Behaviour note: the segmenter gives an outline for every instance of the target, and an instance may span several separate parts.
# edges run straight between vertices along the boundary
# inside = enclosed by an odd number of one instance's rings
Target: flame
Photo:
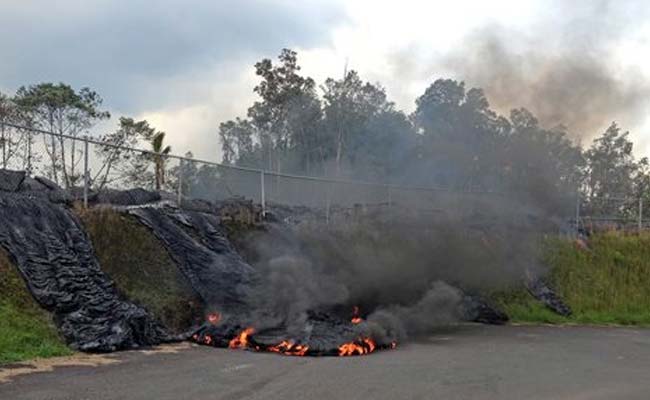
[[[376,348],[376,343],[372,339],[368,338],[364,338],[358,340],[355,342],[346,343],[340,346],[338,355],[341,356],[364,355],[373,352]]]
[[[353,309],[353,315],[351,319],[351,322],[354,324],[358,324],[362,322],[363,320],[359,315],[359,308],[358,306],[354,306]]]
[[[229,342],[229,348],[233,349],[240,348],[244,348],[248,347],[249,343],[248,338],[250,335],[254,333],[254,329],[251,327],[249,327],[244,330],[238,335]]]
[[[290,341],[285,340],[277,345],[268,347],[267,350],[272,352],[281,353],[286,355],[299,356],[304,356],[307,352],[309,348],[307,345],[297,345]]]
[[[215,325],[219,323],[221,319],[221,317],[220,313],[216,312],[214,313],[212,313],[207,316],[207,320],[210,324]]]
[[[366,338],[362,341],[367,345],[368,349],[368,353],[370,353],[374,351],[376,347],[376,345],[374,341],[368,338]]]
[[[266,351],[291,356],[321,355],[332,355],[331,352],[312,351],[308,345],[297,343],[291,339],[284,340],[275,345],[262,345],[256,342],[252,337],[255,332],[254,327],[247,327],[241,331],[229,341],[228,347],[232,349],[249,349],[257,351]],[[379,348],[373,339],[366,337],[359,337],[352,342],[341,344],[338,348],[337,356],[350,356],[370,354]],[[197,343],[208,345],[217,346],[220,341],[206,332],[207,333],[196,333],[192,335],[191,339]],[[220,313],[216,312],[207,315],[206,320],[211,324],[215,325],[220,323],[222,317]],[[353,324],[361,323],[363,320],[359,315],[359,307],[355,306],[353,309],[353,316],[351,320]],[[381,349],[391,348],[395,349],[397,345],[396,341],[389,344],[381,346]]]

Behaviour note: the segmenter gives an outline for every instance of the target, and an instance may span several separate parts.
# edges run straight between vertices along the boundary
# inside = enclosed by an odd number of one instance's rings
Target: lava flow
[[[191,336],[191,340],[197,343],[217,347],[223,347],[227,346],[232,349],[242,349],[271,352],[291,356],[350,356],[365,355],[373,352],[378,349],[394,349],[396,345],[395,341],[388,345],[376,343],[372,338],[363,336],[353,341],[328,349],[311,348],[309,345],[295,341],[291,339],[286,339],[276,344],[264,344],[253,337],[257,330],[251,326],[242,330],[229,340],[220,333],[222,322],[221,314],[215,312],[206,316],[207,323],[201,333],[197,332]],[[351,320],[352,324],[360,324],[363,320],[359,315],[359,308],[354,306]]]
[[[340,346],[338,350],[338,355],[343,356],[364,355],[373,352],[376,348],[375,342],[371,339],[367,338],[363,338],[358,340],[355,342],[346,343]]]
[[[247,348],[249,345],[249,336],[254,333],[254,329],[251,327],[247,328],[229,342],[229,348],[233,349],[240,348]]]
[[[358,306],[354,306],[353,309],[353,315],[351,319],[351,322],[354,324],[358,324],[362,322],[363,320],[359,315],[359,308]]]
[[[294,356],[304,356],[308,353],[309,347],[305,345],[295,344],[292,342],[287,340],[283,340],[280,344],[273,346],[268,347],[267,350],[273,352]]]

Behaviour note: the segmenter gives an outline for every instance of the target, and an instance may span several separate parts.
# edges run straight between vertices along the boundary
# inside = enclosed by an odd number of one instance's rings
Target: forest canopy
[[[381,84],[366,81],[356,70],[346,71],[342,78],[328,78],[322,84],[303,74],[295,51],[283,48],[276,60],[262,59],[254,65],[259,82],[253,89],[257,98],[244,115],[221,123],[218,128],[223,163],[275,172],[464,191],[483,191],[515,193],[553,205],[560,199],[574,198],[578,192],[592,210],[607,213],[633,208],[635,203],[622,205],[609,199],[650,199],[650,164],[647,158],[636,160],[628,134],[615,121],[602,132],[569,132],[561,125],[544,127],[530,110],[516,107],[505,116],[493,109],[482,88],[467,87],[462,80],[436,78],[415,101],[415,111],[407,113],[397,107]],[[146,121],[122,116],[115,132],[94,136],[107,144],[146,148],[155,153],[146,155],[107,148],[94,150],[101,163],[87,179],[97,188],[111,186],[116,176],[132,185],[160,189],[173,189],[182,171],[184,190],[199,193],[219,176],[219,171],[208,165],[168,166],[168,156],[172,151],[163,133]],[[90,88],[75,89],[64,83],[41,83],[20,87],[13,96],[0,93],[0,121],[47,130],[75,137],[93,134],[96,124],[111,117],[104,108],[101,96]],[[80,149],[71,142],[50,138],[41,144],[44,153],[27,155],[26,148],[32,148],[34,138],[25,131],[12,131],[7,125],[1,125],[2,168],[10,165],[27,166],[39,160],[42,173],[66,187],[82,184]],[[597,137],[588,147],[583,148],[574,137]]]

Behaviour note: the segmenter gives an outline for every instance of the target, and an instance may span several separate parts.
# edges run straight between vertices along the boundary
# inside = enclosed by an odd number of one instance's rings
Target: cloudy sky
[[[328,77],[341,77],[346,63],[368,81],[381,82],[399,107],[412,112],[415,100],[436,77],[450,77],[466,81],[467,85],[484,87],[493,106],[505,113],[514,106],[527,106],[549,125],[565,124],[583,144],[614,119],[632,134],[639,156],[650,155],[650,5],[647,1],[551,0],[527,1],[509,0],[477,1],[285,0],[0,0],[0,91],[11,94],[21,85],[49,81],[63,81],[76,87],[89,86],[100,93],[114,118],[99,129],[112,129],[119,115],[145,118],[167,133],[176,153],[192,150],[199,157],[219,161],[218,123],[242,114],[255,98],[252,89],[256,82],[252,64],[263,57],[274,58],[284,46],[298,50],[303,72],[321,82]]]

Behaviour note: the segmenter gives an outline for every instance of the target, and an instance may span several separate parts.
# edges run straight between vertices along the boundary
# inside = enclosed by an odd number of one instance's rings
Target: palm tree
[[[152,160],[154,164],[155,172],[155,184],[156,190],[161,190],[161,189],[165,182],[165,171],[166,157],[171,151],[171,147],[163,145],[165,134],[164,132],[157,132],[151,139],[152,150],[155,154],[152,155]]]

